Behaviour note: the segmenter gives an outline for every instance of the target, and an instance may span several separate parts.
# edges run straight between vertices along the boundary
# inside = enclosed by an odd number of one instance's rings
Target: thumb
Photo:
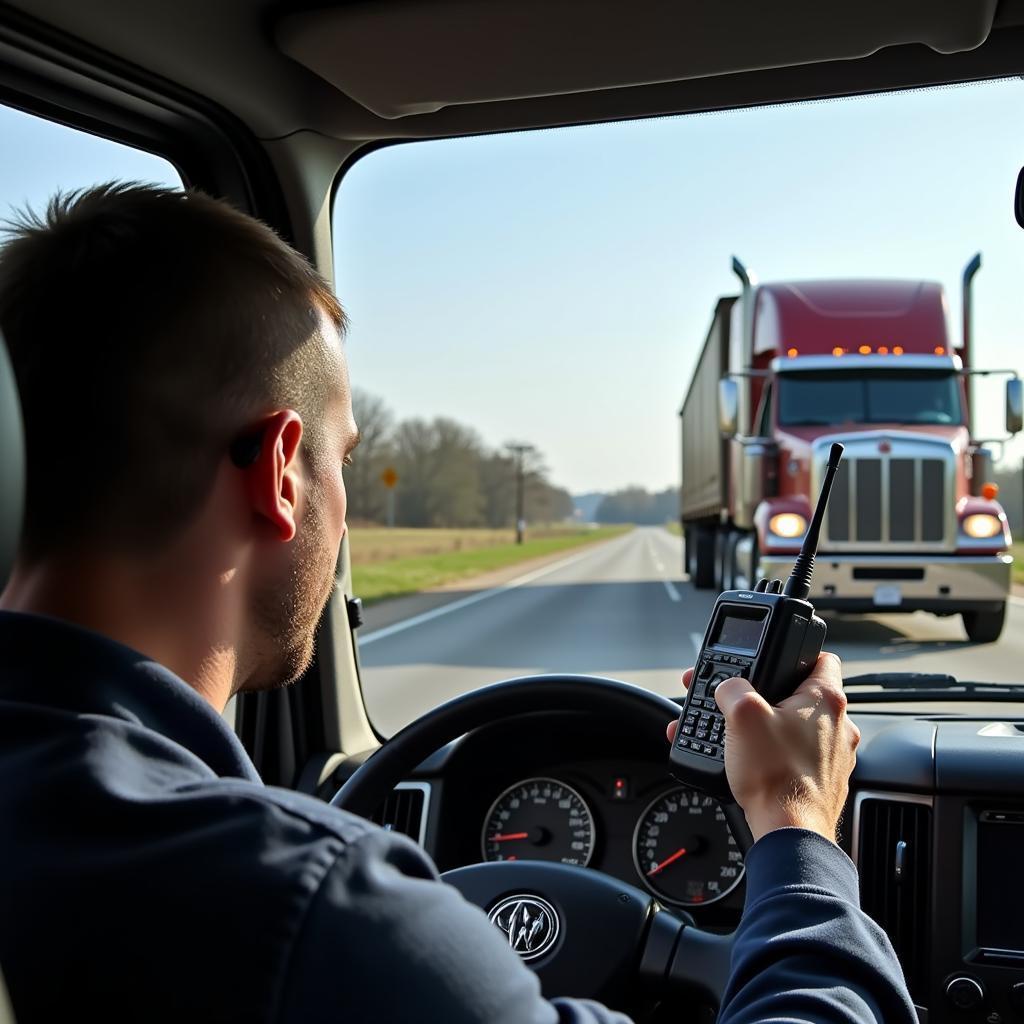
[[[733,717],[738,707],[745,705],[752,711],[755,707],[762,713],[771,712],[769,705],[747,680],[737,677],[732,677],[720,683],[715,689],[714,696],[720,710],[729,719]]]

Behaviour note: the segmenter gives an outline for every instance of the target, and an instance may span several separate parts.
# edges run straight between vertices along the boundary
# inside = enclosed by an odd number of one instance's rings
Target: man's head
[[[17,377],[25,421],[28,467],[25,524],[18,569],[84,554],[145,562],[167,551],[203,523],[199,548],[216,561],[232,561],[226,551],[244,549],[244,569],[224,563],[224,586],[242,576],[251,663],[244,684],[262,687],[293,678],[309,661],[314,627],[329,594],[344,523],[345,498],[340,466],[356,439],[341,339],[345,315],[326,282],[267,227],[205,195],[130,185],[108,185],[56,197],[42,215],[26,213],[8,226],[8,238],[0,253],[0,317]],[[182,573],[210,570],[210,564],[182,565]]]

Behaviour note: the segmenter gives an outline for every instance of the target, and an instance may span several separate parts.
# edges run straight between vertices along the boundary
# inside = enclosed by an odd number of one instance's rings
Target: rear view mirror
[[[1016,219],[1019,226],[1024,228],[1024,169],[1023,167],[1018,176],[1016,186],[1014,201],[1014,210]]]
[[[1024,381],[1017,377],[1009,379],[1006,383],[1006,397],[1005,422],[1007,433],[1016,434],[1024,428]]]
[[[723,437],[731,438],[736,434],[738,426],[738,404],[739,396],[737,382],[729,378],[724,378],[719,381],[718,398],[718,408],[719,430]]]

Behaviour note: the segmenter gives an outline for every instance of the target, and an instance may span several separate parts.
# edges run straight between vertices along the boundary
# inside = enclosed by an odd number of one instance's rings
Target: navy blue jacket
[[[293,1022],[435,1020],[449,1022],[622,1024],[624,1017],[588,1001],[542,999],[537,981],[480,911],[440,882],[430,859],[412,842],[307,796],[264,786],[232,730],[184,681],[142,655],[88,631],[43,618],[0,612],[0,962],[19,1024],[72,1019],[162,1022]],[[734,973],[720,1018],[723,1024],[766,1020],[911,1024],[915,1019],[896,959],[885,937],[858,908],[855,868],[838,848],[812,833],[791,828],[757,842],[747,861],[747,905],[734,954]]]

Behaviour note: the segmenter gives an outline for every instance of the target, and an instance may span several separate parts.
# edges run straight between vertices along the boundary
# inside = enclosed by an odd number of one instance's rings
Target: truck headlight
[[[805,533],[807,526],[807,521],[804,516],[790,511],[773,515],[769,521],[769,529],[771,533],[779,537],[790,539],[800,537]]]
[[[1002,523],[997,516],[987,513],[970,514],[963,520],[962,525],[963,532],[969,537],[977,539],[987,539],[1002,533]]]

